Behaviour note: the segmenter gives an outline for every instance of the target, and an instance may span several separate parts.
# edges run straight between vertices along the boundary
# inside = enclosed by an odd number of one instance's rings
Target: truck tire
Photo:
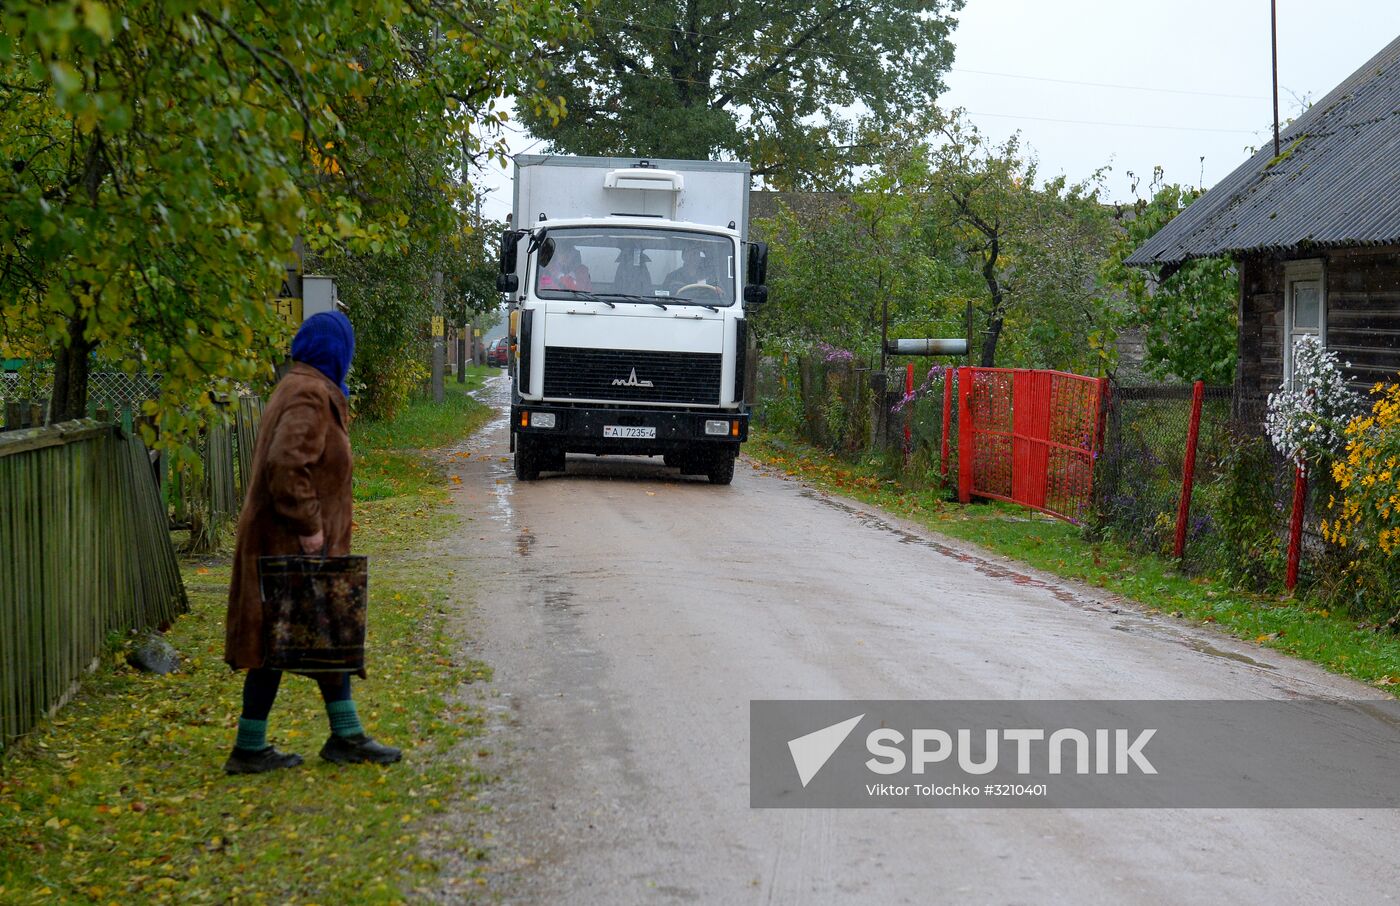
[[[524,481],[534,481],[538,479],[541,471],[540,452],[536,444],[525,437],[521,436],[517,438],[514,456],[514,469],[517,480]]]
[[[736,455],[728,451],[716,453],[710,461],[707,473],[710,483],[718,485],[727,485],[731,484],[735,472]]]

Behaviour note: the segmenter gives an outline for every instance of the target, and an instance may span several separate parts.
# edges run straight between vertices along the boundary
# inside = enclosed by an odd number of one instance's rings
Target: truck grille
[[[546,346],[543,393],[545,397],[666,403],[718,405],[721,379],[721,354],[612,350]]]

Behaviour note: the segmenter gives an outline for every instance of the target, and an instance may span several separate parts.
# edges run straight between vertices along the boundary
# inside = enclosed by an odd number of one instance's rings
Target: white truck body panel
[[[595,219],[612,215],[654,217],[724,228],[732,224],[742,240],[747,238],[750,168],[747,163],[650,159],[646,168],[637,167],[641,160],[543,155],[517,155],[515,161],[513,228],[532,229],[544,213],[548,222],[577,218]],[[641,189],[642,182],[653,182],[657,185]],[[662,174],[673,174],[674,180],[661,179]],[[649,169],[653,178],[642,179]]]

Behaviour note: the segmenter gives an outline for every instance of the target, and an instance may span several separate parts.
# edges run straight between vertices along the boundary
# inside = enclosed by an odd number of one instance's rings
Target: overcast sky
[[[1248,156],[1250,148],[1271,142],[1269,0],[968,0],[953,36],[955,59],[941,107],[962,107],[985,134],[1000,140],[1018,130],[1040,159],[1042,174],[1084,179],[1102,165],[1113,167],[1106,183],[1110,199],[1131,199],[1128,170],[1142,175],[1144,186],[1155,164],[1163,166],[1168,181],[1212,186]],[[1400,0],[1278,0],[1280,111],[1284,119],[1297,114],[1303,99],[1317,101],[1400,33]],[[509,176],[496,171],[477,180],[489,190],[483,211],[502,220],[510,209]],[[529,136],[511,136],[516,152],[534,143]]]

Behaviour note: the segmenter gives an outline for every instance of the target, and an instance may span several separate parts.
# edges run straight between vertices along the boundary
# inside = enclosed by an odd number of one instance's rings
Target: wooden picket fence
[[[168,529],[167,512],[144,444],[119,426],[89,419],[0,434],[0,631],[0,749],[65,701],[86,669],[101,655],[111,633],[167,624],[189,607]]]

